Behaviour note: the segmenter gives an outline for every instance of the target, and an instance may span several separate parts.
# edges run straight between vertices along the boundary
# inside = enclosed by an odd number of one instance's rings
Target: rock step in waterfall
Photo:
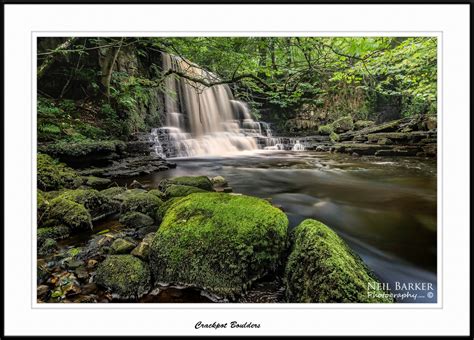
[[[229,87],[225,84],[208,87],[181,77],[168,76],[165,81],[165,111],[166,115],[165,126],[152,129],[150,137],[154,145],[154,152],[162,158],[233,154],[244,151],[251,151],[260,149],[279,150],[285,149],[284,141],[279,138],[273,137],[270,124],[253,119],[246,103],[235,100]],[[180,57],[163,53],[163,72],[173,70],[212,82],[218,80],[217,76]],[[304,146],[298,142],[293,145],[294,151],[304,150]]]

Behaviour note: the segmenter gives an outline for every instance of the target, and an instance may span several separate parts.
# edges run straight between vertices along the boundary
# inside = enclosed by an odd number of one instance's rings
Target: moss
[[[197,187],[196,187],[184,185],[176,185],[172,184],[166,187],[165,195],[167,198],[180,197],[186,196],[193,193],[201,192],[205,192],[206,191]]]
[[[150,254],[150,266],[155,282],[163,282],[196,286],[207,289],[211,293],[230,298],[240,294],[254,281],[277,267],[282,252],[285,248],[288,222],[286,215],[280,210],[272,206],[268,202],[258,198],[241,195],[234,195],[222,193],[194,193],[172,203],[168,209],[151,245]]]
[[[51,201],[43,219],[44,223],[43,222],[44,227],[48,227],[62,225],[68,227],[70,231],[74,231],[92,229],[92,221],[91,216],[87,209],[83,205],[62,197],[57,197]]]
[[[147,293],[150,287],[150,272],[146,263],[131,255],[109,255],[104,261],[100,263],[97,269],[95,280],[98,285],[102,286],[111,291],[115,298],[126,299],[136,299]]]
[[[319,126],[318,131],[319,134],[324,135],[330,135],[334,130],[333,126],[330,124],[326,124],[328,125],[323,125]]]
[[[44,256],[44,255],[48,255],[54,252],[57,248],[57,243],[54,239],[48,238],[44,240],[44,241],[40,246],[38,250],[38,254]]]
[[[163,203],[156,211],[155,218],[156,221],[161,221],[168,210],[173,204],[179,201],[179,200],[184,197],[173,197],[175,198],[171,198],[164,202]]]
[[[57,197],[65,199],[70,200],[83,205],[90,213],[93,221],[96,221],[117,211],[118,206],[112,202],[109,198],[100,192],[94,189],[78,189],[74,190],[69,190],[65,191]]]
[[[289,302],[326,303],[336,302],[345,303],[355,302],[359,303],[372,302],[392,302],[391,298],[385,298],[369,297],[368,283],[378,282],[378,280],[362,261],[335,232],[319,221],[308,219],[295,228],[293,232],[294,242],[285,270],[286,295]]]
[[[84,184],[94,189],[100,190],[106,188],[111,184],[111,180],[109,179],[92,176],[89,176],[84,178]]]
[[[338,142],[339,140],[340,139],[338,134],[334,132],[333,131],[330,135],[330,140],[334,142]]]
[[[42,190],[47,191],[56,190],[62,188],[78,188],[82,183],[82,178],[72,169],[61,163],[60,163],[49,156],[44,154],[37,154],[37,187]]]
[[[164,202],[154,195],[144,192],[140,192],[138,193],[131,193],[126,195],[121,206],[121,212],[122,214],[133,211],[140,212],[154,218],[156,211],[160,206]]]
[[[154,219],[149,216],[139,212],[133,211],[134,212],[129,212],[121,216],[119,221],[126,226],[132,228],[137,229],[142,227],[146,227],[150,226],[154,224]]]
[[[55,226],[53,227],[49,227],[37,229],[37,243],[38,245],[44,242],[44,240],[48,238],[53,239],[63,239],[69,236],[69,229],[65,226]]]
[[[348,116],[344,116],[336,120],[332,123],[333,129],[334,127],[334,132],[339,133],[351,130],[354,128],[352,117]]]
[[[157,189],[153,189],[149,191],[148,192],[148,193],[154,195],[159,198],[163,200],[166,198],[166,197],[165,193]]]
[[[113,254],[128,254],[132,250],[135,248],[135,244],[127,240],[119,238],[120,239],[117,239],[111,244],[110,249],[110,253]]]
[[[160,189],[166,189],[166,187],[172,184],[196,187],[206,191],[213,191],[213,185],[209,178],[205,176],[183,176],[181,177],[177,177],[169,179],[162,180],[159,185]]]
[[[39,147],[39,151],[58,157],[76,157],[83,156],[94,153],[99,154],[107,154],[115,152],[119,153],[125,149],[126,145],[124,142],[115,140],[95,140],[85,139],[87,140],[73,142],[63,141]]]
[[[112,200],[119,200],[118,196],[124,193],[127,190],[123,187],[111,187],[100,191],[103,195]]]
[[[366,120],[359,120],[354,123],[354,129],[356,130],[360,130],[365,128],[374,126],[375,124],[375,122]]]

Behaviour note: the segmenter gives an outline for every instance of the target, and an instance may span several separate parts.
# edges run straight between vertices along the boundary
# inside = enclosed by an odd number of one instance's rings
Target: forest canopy
[[[169,77],[182,77],[206,87],[224,83],[230,86],[236,98],[246,101],[255,117],[271,122],[283,131],[291,120],[311,119],[329,122],[344,116],[351,116],[355,120],[370,120],[380,122],[419,114],[436,115],[437,91],[437,38],[433,37],[194,37],[138,38],[134,37],[92,38],[69,37],[65,38],[38,38],[38,115],[40,140],[102,138],[113,135],[123,137],[138,131],[145,131],[160,124],[160,110],[155,109],[150,113],[150,107],[159,107],[154,97],[157,91],[166,91],[165,80]],[[173,54],[209,72],[214,77],[204,79],[197,76],[162,71],[161,52]]]

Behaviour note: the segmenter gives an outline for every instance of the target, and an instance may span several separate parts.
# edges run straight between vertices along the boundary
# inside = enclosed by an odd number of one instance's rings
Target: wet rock
[[[83,266],[84,262],[81,260],[79,260],[71,258],[68,258],[63,261],[65,267],[73,270],[82,266]]]
[[[84,266],[79,266],[81,267],[76,268],[74,272],[76,276],[79,280],[85,280],[89,278],[89,276],[88,272]]]
[[[92,294],[96,293],[98,288],[96,284],[92,282],[84,284],[81,288],[81,293],[85,295]]]
[[[146,263],[131,255],[110,255],[98,266],[95,278],[95,282],[99,285],[111,291],[113,297],[120,299],[138,299],[149,291],[150,287],[150,272]]]
[[[130,183],[129,188],[134,189],[144,189],[146,188],[145,185],[144,185],[136,180],[133,180],[131,184]]]
[[[211,180],[215,188],[216,187],[223,187],[227,186],[228,182],[227,181],[224,177],[220,176],[215,176],[217,177],[213,177]]]
[[[148,259],[150,247],[150,244],[151,243],[142,241],[142,242],[138,243],[140,244],[132,250],[131,255],[135,256],[145,261],[149,260]]]
[[[148,193],[156,196],[162,200],[164,200],[166,197],[165,193],[157,189],[153,189],[149,191],[148,192]]]
[[[37,267],[37,284],[39,285],[45,282],[50,277],[51,273],[49,269],[48,268],[46,261],[41,259],[38,259],[36,269]]]
[[[194,193],[172,203],[165,215],[163,221],[155,235],[150,250],[150,267],[156,284],[167,283],[178,285],[201,287],[214,294],[231,298],[244,292],[254,280],[262,277],[267,272],[275,269],[286,244],[288,220],[285,214],[262,199],[241,195],[234,195],[222,193]]]
[[[371,127],[375,125],[375,122],[371,121],[361,120],[359,120],[354,123],[354,130],[360,130],[366,128]]]
[[[352,118],[353,117],[347,116],[339,118],[332,123],[333,131],[334,132],[339,134],[353,129],[355,127],[354,126]]]
[[[117,201],[121,203],[121,201],[118,197],[126,191],[126,188],[122,187],[111,187],[100,191],[102,195],[103,195],[111,200]]]
[[[110,254],[126,254],[130,253],[131,250],[135,248],[135,244],[127,240],[119,238],[115,240],[112,244],[110,248]]]
[[[44,300],[47,298],[50,290],[49,286],[45,285],[39,285],[37,288],[37,299]]]
[[[112,183],[110,179],[102,178],[93,176],[89,176],[84,178],[84,184],[94,189],[98,190],[102,190],[106,188],[112,184],[110,183]]]
[[[149,216],[139,212],[133,211],[125,214],[121,216],[119,221],[124,225],[130,228],[138,229],[139,228],[151,226],[154,224],[154,219]]]
[[[368,283],[379,283],[377,278],[360,259],[335,232],[319,221],[308,219],[295,228],[293,234],[293,244],[285,270],[286,296],[289,302],[322,303],[337,303],[393,302],[392,298],[385,297],[384,294],[372,296],[368,294]],[[384,293],[382,290],[372,293]]]

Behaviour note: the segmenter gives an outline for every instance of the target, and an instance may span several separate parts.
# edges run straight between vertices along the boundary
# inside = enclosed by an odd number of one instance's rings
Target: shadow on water
[[[318,219],[334,229],[383,281],[393,286],[397,282],[403,283],[428,282],[434,286],[434,297],[423,299],[404,298],[402,302],[436,302],[437,238],[437,192],[436,161],[413,158],[382,158],[368,157],[358,158],[346,155],[310,152],[293,153],[280,151],[226,158],[199,158],[173,159],[178,165],[176,169],[152,174],[136,179],[155,188],[163,178],[188,175],[224,176],[236,192],[270,199],[285,211],[292,227],[307,218]]]

